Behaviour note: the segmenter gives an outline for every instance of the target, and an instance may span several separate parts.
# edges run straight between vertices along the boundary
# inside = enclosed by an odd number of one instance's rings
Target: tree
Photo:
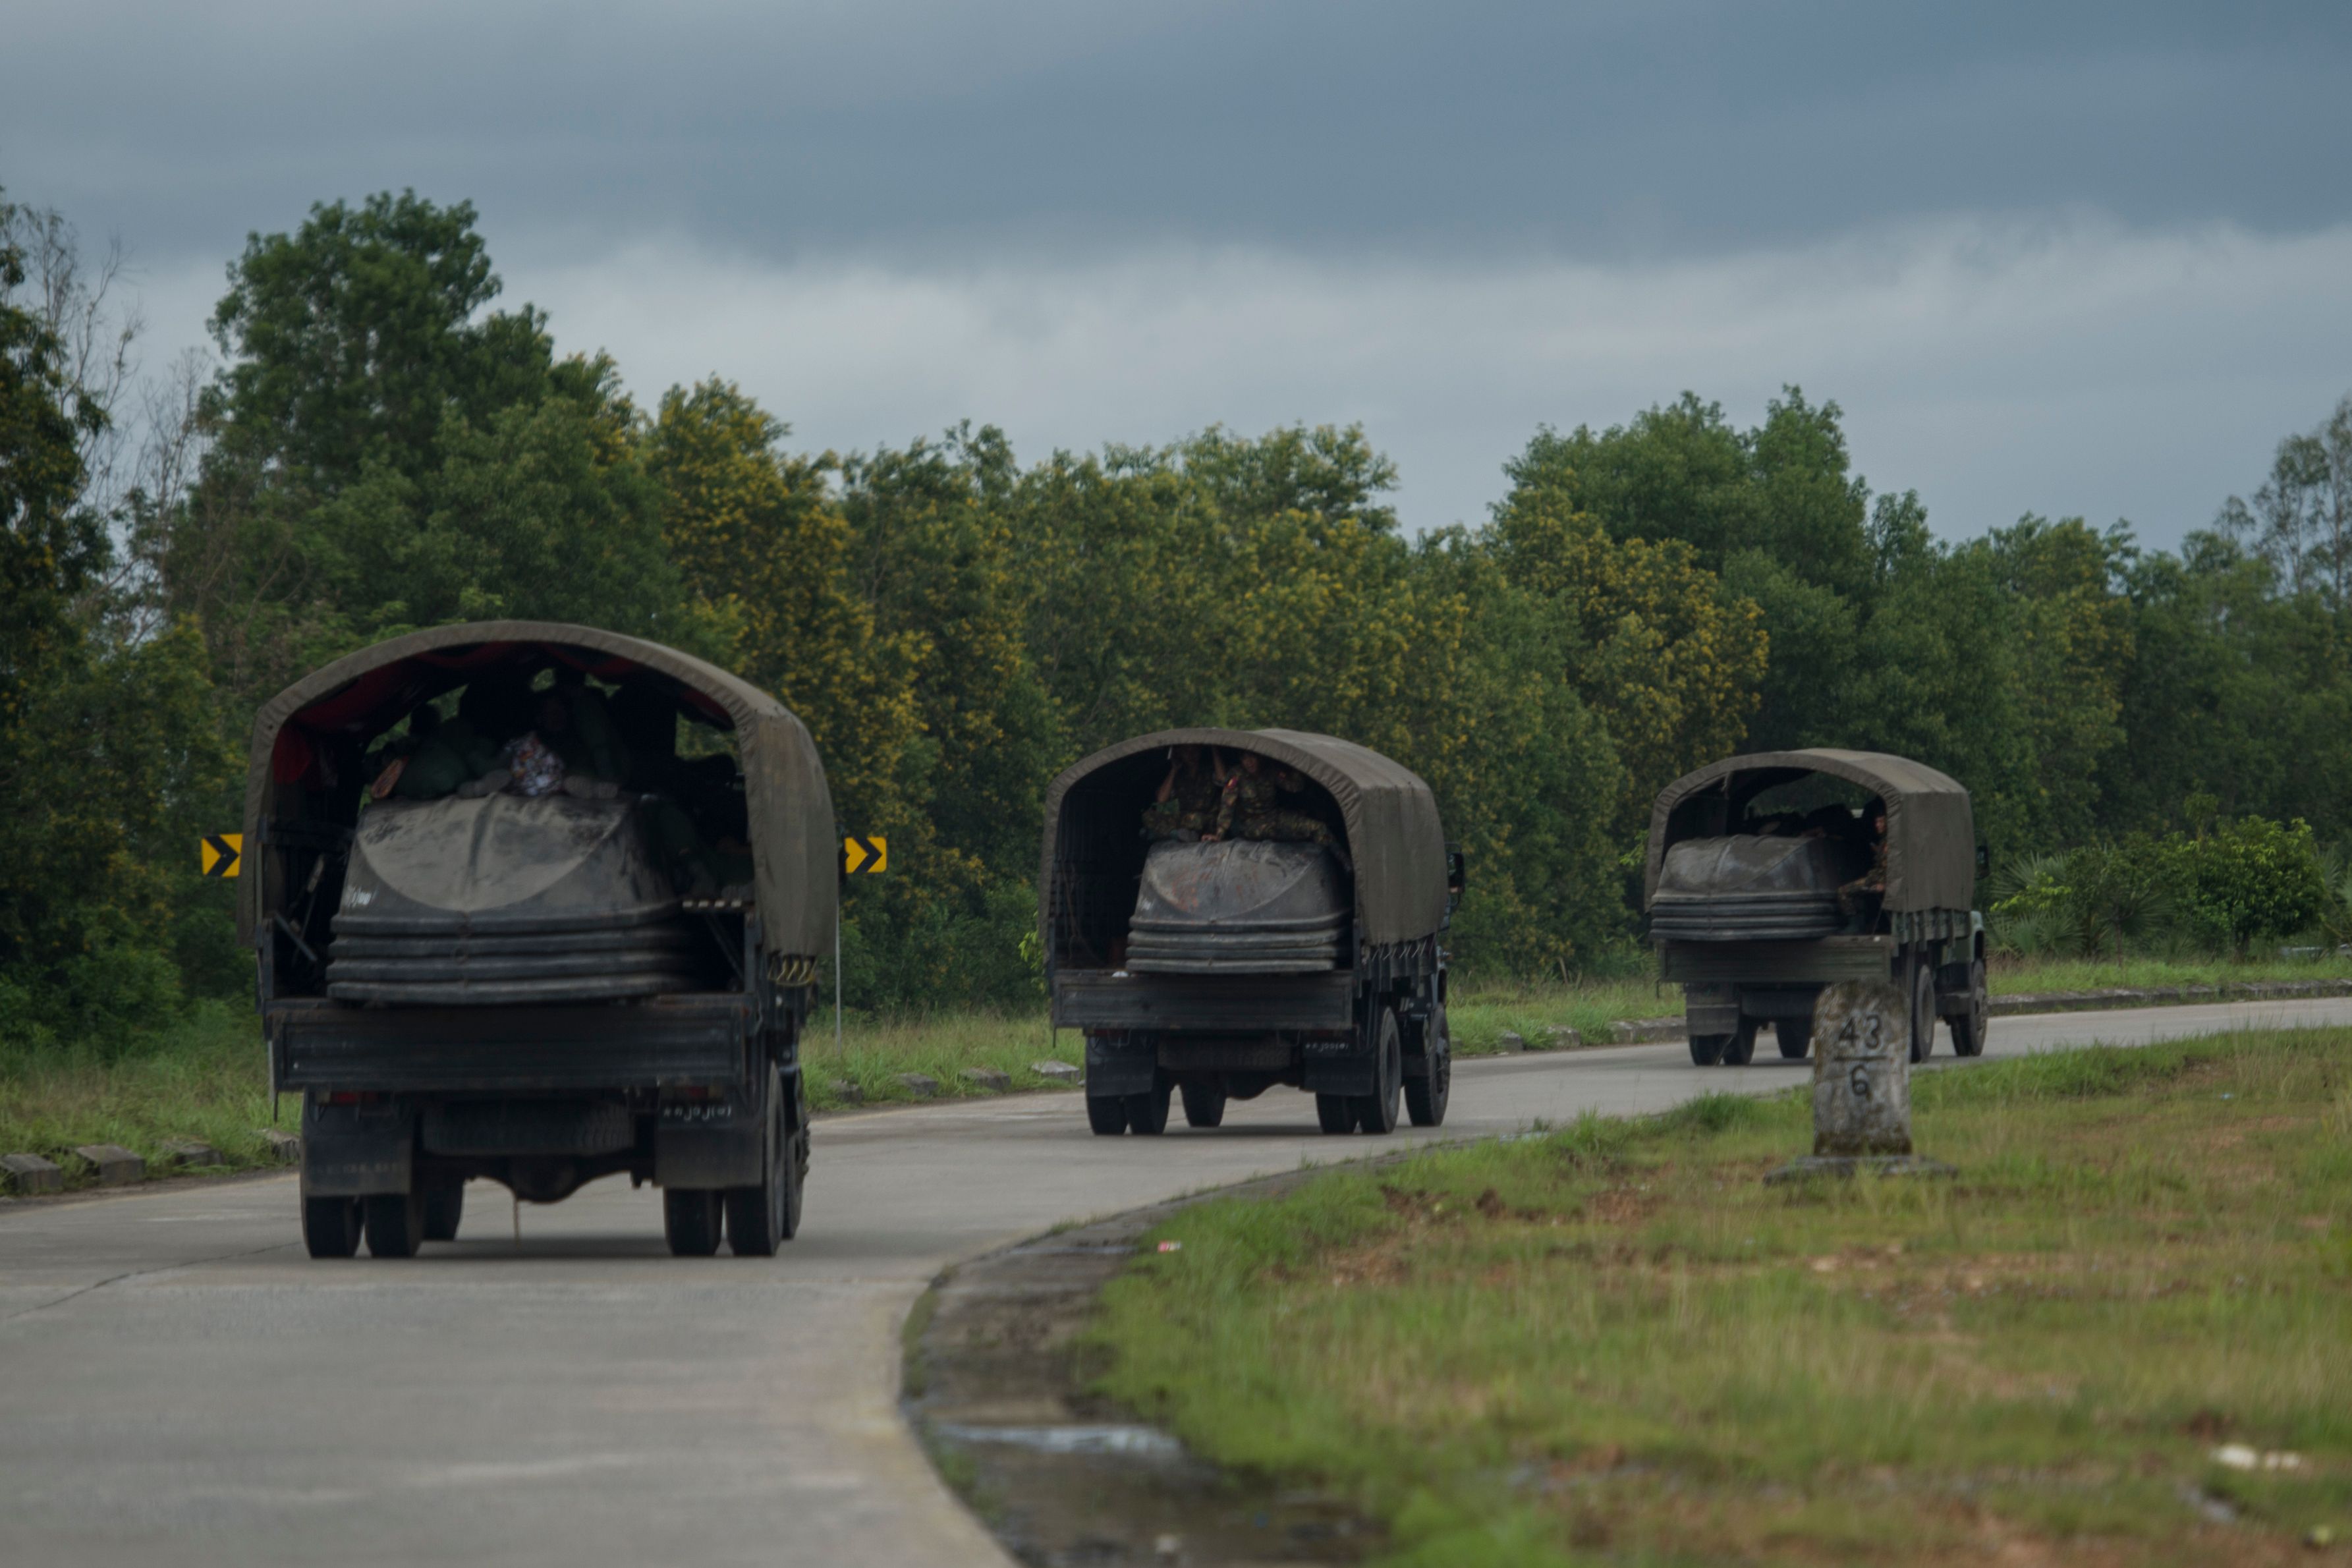
[[[1497,510],[1488,536],[1508,580],[1555,605],[1568,635],[1566,664],[1559,674],[1606,726],[1622,772],[1621,794],[1609,815],[1621,838],[1638,833],[1658,788],[1692,768],[1738,749],[1768,670],[1768,641],[1758,603],[1727,588],[1688,541],[1612,535],[1592,514],[1573,509],[1580,483],[1552,455],[1524,460],[1510,469],[1518,482]]]
[[[661,545],[658,489],[645,477],[635,442],[637,417],[605,357],[556,359],[541,312],[485,310],[500,289],[467,203],[442,208],[408,193],[318,205],[297,233],[251,237],[211,323],[226,363],[198,411],[210,443],[194,491],[171,518],[160,556],[172,607],[203,625],[218,668],[247,702],[350,646],[413,626],[492,616],[579,620],[646,635],[679,630],[677,581]]]
[[[2327,420],[2311,432],[2288,437],[2279,445],[2271,474],[2249,502],[2232,495],[2222,508],[2217,523],[2221,531],[2249,547],[2273,568],[2287,593],[2315,592],[2339,616],[2352,604],[2352,395],[2346,395]]]
[[[920,643],[909,634],[885,637],[853,576],[855,542],[849,523],[825,488],[836,459],[793,456],[782,448],[789,429],[731,384],[715,378],[666,394],[646,441],[646,468],[662,494],[663,536],[688,595],[713,625],[719,662],[783,700],[808,726],[825,762],[828,785],[845,825],[887,836],[911,832],[920,804],[905,798],[908,753],[921,733],[914,689]]]
[[[408,192],[373,195],[355,210],[340,202],[317,205],[296,234],[251,235],[210,322],[215,341],[230,363],[219,380],[215,408],[226,421],[224,442],[263,452],[299,491],[331,495],[380,468],[419,482],[435,469],[447,421],[481,425],[500,410],[543,397],[554,359],[544,315],[533,309],[479,314],[501,290],[469,202],[442,208]]]
[[[2338,783],[2352,767],[2352,655],[2336,616],[2318,595],[2284,593],[2276,567],[2224,535],[2202,531],[2189,536],[2179,553],[2133,554],[2120,573],[2132,612],[2133,655],[2118,689],[2120,743],[2104,757],[2099,777],[2105,822],[2113,830],[2184,826],[2184,803],[2193,795],[2210,795],[2221,816],[2306,820],[2329,838],[2352,832],[2352,817]]]
[[[64,370],[58,336],[15,297],[26,280],[24,252],[12,233],[17,208],[0,202],[0,726],[9,725],[20,712],[26,695],[72,638],[69,614],[72,599],[92,577],[105,543],[96,518],[78,505],[84,472],[79,444],[106,423],[103,410],[71,384]]]
[[[109,633],[121,623],[109,602],[110,551],[102,519],[91,502],[85,454],[106,437],[106,400],[118,386],[105,361],[79,358],[51,323],[101,320],[103,309],[79,268],[62,219],[0,205],[0,1037],[37,1031],[69,1038],[100,1032],[114,1041],[171,1016],[190,981],[217,983],[227,910],[195,887],[187,852],[198,822],[219,806],[230,772],[199,640],[183,627],[119,641]],[[20,295],[28,277],[18,237],[29,228],[47,245],[38,298]]]

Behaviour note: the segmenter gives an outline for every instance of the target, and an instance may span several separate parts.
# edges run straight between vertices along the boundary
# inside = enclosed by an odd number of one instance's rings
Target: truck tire
[[[1125,1097],[1090,1094],[1086,1097],[1087,1112],[1091,1131],[1099,1136],[1115,1136],[1123,1133],[1127,1127],[1127,1108]]]
[[[721,1233],[721,1194],[716,1190],[667,1188],[663,1193],[665,1235],[669,1251],[675,1257],[710,1257],[717,1251]]]
[[[1172,1094],[1172,1085],[1163,1077],[1158,1079],[1150,1090],[1124,1097],[1129,1130],[1138,1134],[1157,1135],[1163,1133],[1167,1126]]]
[[[425,1196],[421,1190],[413,1188],[404,1194],[370,1194],[362,1200],[367,1247],[372,1257],[382,1258],[415,1257],[425,1237]]]
[[[1981,958],[1971,962],[1969,980],[1969,1006],[1966,1012],[1953,1016],[1948,1019],[1956,1055],[1964,1058],[1980,1057],[1985,1046],[1990,1017],[1985,967]]]
[[[1400,1033],[1394,1010],[1383,1008],[1376,1027],[1374,1058],[1374,1089],[1371,1095],[1355,1098],[1354,1119],[1357,1128],[1369,1134],[1385,1135],[1393,1131],[1398,1124],[1403,1079]]]
[[[768,1074],[762,1182],[756,1185],[729,1189],[724,1194],[727,1237],[734,1256],[770,1258],[797,1231],[801,1207],[800,1163],[785,1109],[785,1086],[780,1073],[772,1067]]]
[[[1424,1073],[1404,1079],[1403,1089],[1406,1107],[1412,1126],[1432,1127],[1443,1124],[1450,1099],[1451,1044],[1442,1003],[1435,1007],[1423,1036]]]
[[[454,1240],[458,1232],[464,1205],[465,1189],[462,1184],[437,1186],[427,1190],[425,1199],[424,1240],[443,1242]]]
[[[1717,1065],[1720,1061],[1729,1037],[1722,1035],[1693,1034],[1688,1037],[1689,1055],[1694,1065],[1706,1067]]]
[[[1354,1123],[1354,1097],[1342,1095],[1319,1093],[1315,1096],[1318,1121],[1322,1131],[1327,1134],[1343,1134],[1352,1131]]]
[[[1227,1102],[1226,1091],[1221,1084],[1199,1084],[1187,1082],[1181,1086],[1181,1098],[1187,1126],[1198,1129],[1212,1129],[1221,1124]]]
[[[1752,1062],[1760,1020],[1742,1016],[1732,1034],[1721,1037],[1720,1064],[1727,1067],[1744,1067]]]
[[[1809,1053],[1814,1021],[1810,1016],[1801,1019],[1783,1016],[1775,1020],[1774,1027],[1777,1045],[1781,1058],[1790,1060],[1803,1060]]]
[[[1910,1006],[1911,1029],[1910,1059],[1914,1064],[1925,1061],[1933,1053],[1937,1018],[1934,967],[1915,958],[1911,965]]]
[[[307,1254],[313,1258],[349,1258],[355,1254],[362,1235],[362,1219],[360,1199],[346,1197],[305,1197],[301,1200],[301,1228]]]

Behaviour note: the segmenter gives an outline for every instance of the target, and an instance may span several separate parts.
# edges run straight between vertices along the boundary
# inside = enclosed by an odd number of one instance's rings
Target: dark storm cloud
[[[1112,5],[409,5],[378,7],[17,0],[0,54],[0,184],[163,255],[231,252],[247,229],[289,227],[311,200],[412,184],[439,199],[473,198],[495,234],[594,245],[660,231],[775,258],[839,250],[931,258],[964,246],[1109,248],[1165,239],[1439,255],[1507,250],[1604,258],[1720,251],[1957,210],[2091,209],[2139,226],[2224,220],[2262,231],[2305,231],[2347,216],[2346,149],[2352,142],[2352,5],[1747,4],[1720,0],[1598,5],[1349,3]]]

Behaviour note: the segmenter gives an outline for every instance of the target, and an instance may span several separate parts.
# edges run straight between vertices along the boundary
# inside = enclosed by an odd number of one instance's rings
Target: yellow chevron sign
[[[845,837],[842,855],[843,872],[847,875],[881,873],[887,868],[887,837],[850,836]]]
[[[205,878],[236,878],[240,874],[242,834],[213,834],[201,838],[199,848],[200,872]]]

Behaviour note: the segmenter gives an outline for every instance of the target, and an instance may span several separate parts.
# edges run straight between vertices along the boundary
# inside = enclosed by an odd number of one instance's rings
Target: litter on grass
[[[2243,1444],[2229,1444],[2214,1448],[2209,1456],[2213,1462],[2227,1468],[2242,1470],[2295,1470],[2303,1468],[2304,1459],[2299,1454],[2284,1451],[2259,1451]]]

